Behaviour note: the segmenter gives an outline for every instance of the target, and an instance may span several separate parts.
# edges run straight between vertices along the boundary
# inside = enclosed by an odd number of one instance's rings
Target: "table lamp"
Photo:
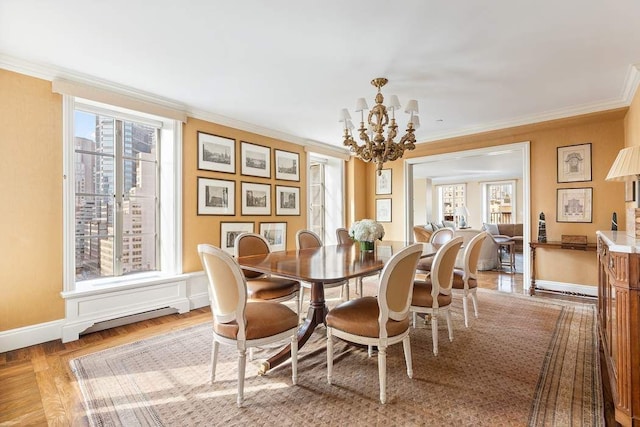
[[[627,212],[627,233],[636,238],[640,237],[640,229],[636,230],[636,218],[640,213],[640,198],[640,183],[638,182],[640,178],[640,146],[632,146],[620,150],[605,180],[608,181],[627,181],[631,179],[635,181],[635,193],[636,209],[632,209]]]
[[[464,206],[457,206],[455,210],[455,214],[458,218],[458,226],[459,228],[463,228],[467,227],[466,218],[469,214],[469,210]]]

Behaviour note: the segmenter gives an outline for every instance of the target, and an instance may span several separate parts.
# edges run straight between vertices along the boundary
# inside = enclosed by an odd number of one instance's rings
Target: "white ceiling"
[[[341,131],[336,115],[343,106],[353,111],[357,97],[366,97],[371,107],[376,90],[369,83],[373,77],[387,77],[390,82],[383,90],[384,95],[397,94],[403,104],[413,97],[419,101],[422,126],[416,134],[419,142],[627,105],[638,78],[633,64],[640,63],[640,0],[545,0],[529,1],[497,0],[454,2],[427,0],[328,0],[309,2],[296,0],[192,1],[160,0],[60,1],[0,0],[0,67],[25,63],[51,70],[51,75],[81,79],[86,77],[174,101],[196,116],[227,118],[238,127],[290,135],[294,141],[312,141],[341,146]]]

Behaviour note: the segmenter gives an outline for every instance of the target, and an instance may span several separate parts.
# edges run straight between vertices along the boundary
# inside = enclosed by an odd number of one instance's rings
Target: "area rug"
[[[430,326],[416,328],[410,333],[415,378],[407,378],[401,344],[389,347],[387,359],[387,404],[379,403],[377,357],[368,357],[367,350],[336,341],[333,385],[328,385],[326,379],[326,337],[324,328],[319,327],[299,354],[298,386],[291,385],[291,371],[288,363],[273,369],[265,376],[257,376],[258,361],[275,351],[267,348],[256,352],[254,362],[247,362],[244,408],[236,407],[236,381],[237,350],[221,345],[215,384],[207,381],[211,345],[210,324],[204,324],[84,356],[69,362],[82,391],[88,422],[95,426],[205,425],[440,425],[493,426],[497,425],[604,426],[594,305],[502,294],[494,291],[479,292],[480,318],[470,320],[470,328],[464,328],[460,299],[456,297],[453,308],[454,340],[449,342],[444,321],[440,322],[439,356],[433,356]]]

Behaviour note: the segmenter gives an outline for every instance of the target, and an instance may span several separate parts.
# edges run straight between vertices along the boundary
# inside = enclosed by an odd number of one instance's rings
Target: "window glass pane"
[[[113,276],[114,252],[114,242],[113,238],[90,238],[80,237],[76,239],[76,280],[83,280]]]
[[[114,223],[114,212],[113,197],[100,197],[76,196],[75,219],[75,233],[76,237],[90,236],[94,237],[112,235]]]
[[[156,253],[155,249],[156,243],[155,234],[132,234],[123,236],[123,253],[122,258],[123,274],[148,271],[152,271],[156,269]]]
[[[75,128],[74,137],[74,144],[75,150],[81,150],[93,152],[97,152],[96,139],[97,118],[95,114],[89,113],[82,111],[76,110],[74,116],[74,124]]]
[[[113,184],[115,179],[115,163],[114,157],[95,154],[79,153],[75,153],[75,191],[78,193],[114,195],[114,190]]]

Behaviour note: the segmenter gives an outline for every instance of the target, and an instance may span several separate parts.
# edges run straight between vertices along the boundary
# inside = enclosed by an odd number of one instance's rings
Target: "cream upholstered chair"
[[[317,248],[324,246],[320,238],[316,233],[310,230],[298,230],[296,234],[296,245],[298,250]],[[327,284],[324,285],[325,288],[330,288],[340,286],[342,286],[341,293],[342,300],[349,300],[349,281],[345,279],[345,281]],[[306,288],[311,289],[311,284],[302,281],[300,293],[299,306],[302,308],[304,296],[304,289]]]
[[[450,240],[454,238],[454,230],[450,228],[446,227],[435,230],[430,236],[429,242],[433,244],[443,244]],[[422,273],[429,274],[431,270],[434,259],[433,257],[428,257],[419,261],[417,267],[417,272]]]
[[[416,242],[421,242],[426,243],[430,242],[431,235],[433,234],[433,230],[428,230],[422,225],[418,225],[413,227],[414,237]]]
[[[472,238],[465,247],[463,258],[463,269],[454,268],[452,288],[462,290],[463,294],[463,307],[465,327],[468,327],[468,298],[472,299],[475,317],[478,318],[478,308],[476,291],[477,289],[477,270],[478,260],[482,247],[484,241],[488,234],[487,232],[482,232]]]
[[[410,309],[413,313],[413,323],[415,328],[417,313],[427,314],[431,315],[433,350],[434,355],[438,355],[438,320],[440,313],[445,312],[450,341],[453,341],[453,332],[450,312],[449,310],[452,299],[451,290],[455,260],[462,243],[462,237],[457,237],[447,242],[439,248],[434,258],[430,276],[423,281],[415,281],[413,291]]]
[[[345,228],[336,228],[336,235],[337,241],[339,245],[344,244],[350,244],[354,242],[354,241],[349,234],[349,231]],[[362,276],[356,277],[356,291],[360,296],[364,296],[363,291],[363,278],[366,277],[377,276],[381,273],[377,272],[375,273],[369,274]]]
[[[378,287],[378,297],[363,297],[342,303],[330,311],[326,317],[327,335],[327,380],[331,385],[333,370],[333,337],[364,345],[378,347],[378,362],[380,397],[382,403],[386,403],[386,352],[389,345],[403,342],[407,372],[409,378],[413,376],[409,333],[410,329],[409,307],[412,291],[415,267],[422,251],[422,245],[415,244],[402,249],[392,257],[382,271]]]
[[[298,314],[300,310],[299,297],[301,291],[301,286],[299,281],[286,278],[277,277],[249,270],[242,269],[243,274],[247,281],[248,299],[254,299],[275,302],[280,302],[289,300],[295,298]],[[268,254],[270,251],[269,242],[262,236],[255,233],[242,233],[236,237],[234,244],[234,254],[236,258],[243,256]]]
[[[200,244],[197,249],[208,278],[210,303],[213,319],[213,339],[211,359],[210,381],[214,382],[219,343],[233,345],[238,349],[238,379],[237,406],[242,406],[243,398],[246,355],[246,349],[287,340],[291,340],[292,384],[297,384],[297,344],[298,315],[288,307],[279,303],[262,301],[258,302],[247,302],[247,290],[246,281],[241,269],[235,260],[221,249],[207,244]]]

